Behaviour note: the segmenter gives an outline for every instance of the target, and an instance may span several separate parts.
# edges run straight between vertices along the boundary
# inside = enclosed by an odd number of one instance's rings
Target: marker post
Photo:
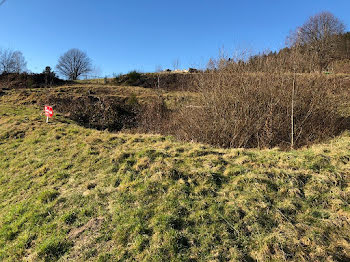
[[[50,106],[45,106],[46,124],[47,123],[49,122],[49,118],[52,118],[53,114],[53,108]]]

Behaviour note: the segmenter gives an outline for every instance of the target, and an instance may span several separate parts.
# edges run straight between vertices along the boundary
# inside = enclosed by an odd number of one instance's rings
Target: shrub
[[[321,75],[310,75],[306,76],[274,72],[261,72],[248,73],[238,67],[225,66],[214,70],[209,70],[198,75],[197,88],[199,96],[197,104],[181,108],[174,121],[173,133],[181,139],[192,140],[222,147],[258,147],[269,148],[277,146],[284,148],[293,146],[298,147],[339,134],[344,129],[343,118],[339,116],[339,104],[334,94],[338,91],[338,86],[334,79]]]
[[[130,72],[126,75],[126,76],[128,80],[125,82],[130,85],[135,86],[139,85],[139,83],[142,77],[141,73],[140,73],[135,70]]]
[[[123,75],[118,75],[115,79],[116,84],[121,85],[137,86],[141,86],[143,84],[144,80],[143,75],[137,71],[135,70]]]

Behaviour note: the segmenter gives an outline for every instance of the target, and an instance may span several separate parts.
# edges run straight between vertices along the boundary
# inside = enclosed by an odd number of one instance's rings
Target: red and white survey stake
[[[53,108],[50,106],[45,106],[45,114],[47,118],[46,119],[46,123],[48,123],[50,117],[51,119],[53,115]]]

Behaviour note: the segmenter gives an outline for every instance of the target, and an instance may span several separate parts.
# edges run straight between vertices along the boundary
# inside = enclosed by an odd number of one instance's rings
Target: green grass
[[[200,144],[176,142],[173,138],[153,135],[130,135],[121,133],[115,134],[83,128],[59,116],[46,125],[40,108],[29,105],[14,105],[4,96],[0,101],[0,261],[115,261],[345,261],[350,261],[350,134],[346,133],[324,144],[285,153],[277,149],[269,150],[217,149]]]

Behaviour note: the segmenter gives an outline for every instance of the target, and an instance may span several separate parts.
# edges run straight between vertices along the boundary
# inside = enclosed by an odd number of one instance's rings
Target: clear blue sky
[[[229,53],[237,49],[248,49],[255,52],[267,50],[276,50],[284,47],[286,37],[290,30],[302,24],[310,16],[322,11],[330,11],[347,25],[347,30],[350,25],[350,0],[344,0],[247,0],[243,1],[225,0],[182,0],[172,1],[150,0],[46,0],[7,0],[0,8],[0,22],[1,26],[0,47],[13,49],[22,51],[28,63],[28,69],[34,72],[40,72],[48,65],[55,67],[58,57],[70,48],[77,48],[86,51],[100,71],[101,76],[130,71],[134,69],[145,71],[154,71],[156,67],[171,68],[174,60],[179,59],[181,68],[204,66],[209,58],[217,56],[222,47]]]

